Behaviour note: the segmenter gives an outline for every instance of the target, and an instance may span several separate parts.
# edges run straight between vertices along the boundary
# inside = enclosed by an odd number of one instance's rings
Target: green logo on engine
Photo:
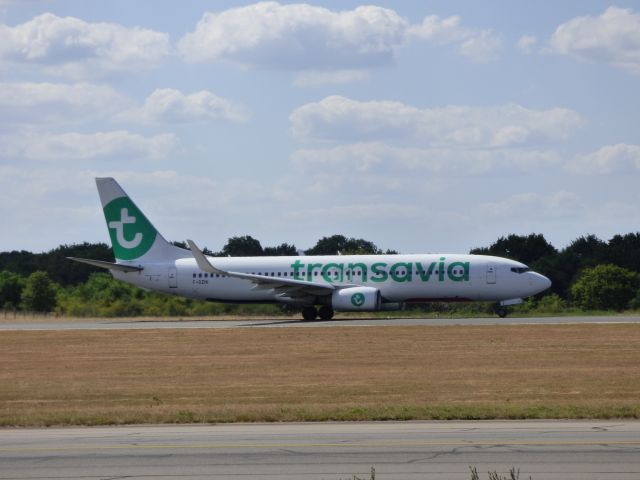
[[[114,252],[116,258],[124,260],[132,260],[143,256],[151,247],[155,240],[157,232],[144,216],[128,197],[121,197],[113,200],[104,208],[104,212],[111,239]]]
[[[351,299],[351,303],[356,307],[360,307],[364,304],[365,300],[365,298],[364,294],[360,293],[356,293],[352,295]]]

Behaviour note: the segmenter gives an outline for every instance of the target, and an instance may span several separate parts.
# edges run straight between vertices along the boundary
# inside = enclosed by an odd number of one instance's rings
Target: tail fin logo
[[[132,249],[140,245],[143,237],[139,231],[135,233],[133,240],[126,240],[124,236],[124,224],[131,224],[136,222],[136,217],[130,216],[129,217],[127,208],[122,208],[120,219],[119,221],[112,221],[108,223],[108,227],[115,229],[117,242],[125,248]]]
[[[143,256],[151,247],[155,240],[157,232],[142,213],[128,197],[121,197],[113,200],[104,208],[104,212],[109,230],[115,256],[117,259],[128,260],[132,260]]]

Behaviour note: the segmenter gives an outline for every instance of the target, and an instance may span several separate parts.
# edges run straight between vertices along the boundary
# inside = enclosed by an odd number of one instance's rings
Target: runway
[[[6,319],[0,323],[0,331],[33,330],[129,330],[154,329],[243,328],[280,328],[285,327],[308,328],[382,326],[413,326],[480,325],[578,324],[640,324],[640,316],[568,316],[564,317],[509,317],[502,319],[498,317],[470,318],[352,318],[323,321],[304,322],[296,318],[278,318],[262,320],[245,319],[233,320],[164,320],[160,321],[140,320],[125,321],[109,319],[103,319],[91,321],[76,321],[52,320],[45,322],[17,322]]]
[[[44,429],[0,429],[0,479],[191,478],[329,479],[369,478],[370,469],[374,466],[377,480],[444,479],[470,479],[469,466],[475,466],[484,480],[493,469],[506,474],[511,466],[521,469],[520,479],[542,480],[549,479],[578,480],[602,479],[615,480],[640,478],[640,421],[608,421],[429,422],[381,423],[263,424],[150,426]]]

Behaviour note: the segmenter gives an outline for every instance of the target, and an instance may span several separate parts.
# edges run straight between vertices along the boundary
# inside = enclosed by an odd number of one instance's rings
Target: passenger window
[[[202,273],[199,273],[198,276],[200,278],[202,278]]]

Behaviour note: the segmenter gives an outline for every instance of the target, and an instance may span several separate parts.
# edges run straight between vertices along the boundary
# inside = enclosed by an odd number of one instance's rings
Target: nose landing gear
[[[501,318],[505,318],[508,313],[507,306],[519,305],[523,303],[523,298],[512,298],[514,299],[503,300],[498,303],[495,308],[495,313]]]
[[[495,309],[495,313],[501,318],[505,318],[507,316],[508,312],[508,311],[505,307],[501,306],[500,306]]]

